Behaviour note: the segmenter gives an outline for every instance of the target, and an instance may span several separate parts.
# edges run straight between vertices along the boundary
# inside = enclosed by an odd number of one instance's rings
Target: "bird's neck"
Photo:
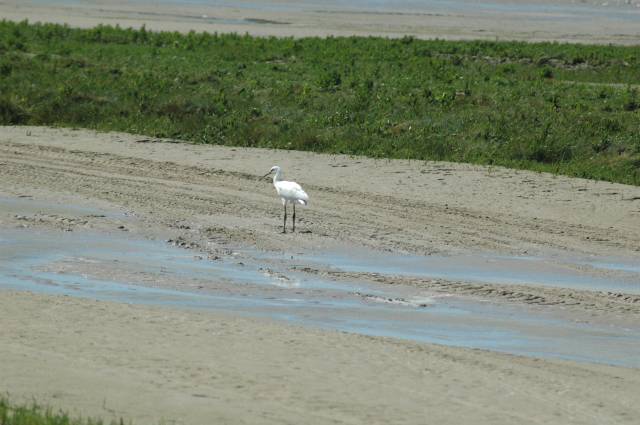
[[[283,175],[281,170],[277,170],[273,178],[273,182],[274,184],[282,180]]]

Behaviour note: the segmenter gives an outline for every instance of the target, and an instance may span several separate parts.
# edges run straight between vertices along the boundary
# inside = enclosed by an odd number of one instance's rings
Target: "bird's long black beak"
[[[259,180],[263,179],[272,173],[271,172],[270,170],[268,173],[261,177],[260,178]]]

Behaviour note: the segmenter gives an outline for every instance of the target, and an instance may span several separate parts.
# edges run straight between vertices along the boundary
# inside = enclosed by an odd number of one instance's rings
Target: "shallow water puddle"
[[[363,250],[359,251],[344,251],[317,253],[300,253],[293,256],[289,254],[262,254],[263,258],[275,259],[291,263],[311,264],[321,268],[360,273],[376,273],[385,275],[428,278],[498,284],[531,284],[567,288],[640,294],[640,265],[631,259],[554,257],[547,258],[526,256],[504,256],[480,254],[469,254],[449,256],[421,256],[389,254]]]
[[[3,209],[6,213],[24,216],[41,214],[52,215],[67,215],[90,216],[113,217],[120,218],[124,216],[121,212],[115,211],[109,211],[102,208],[101,209],[90,207],[71,204],[58,204],[34,199],[29,196],[17,197],[0,196],[0,203]]]
[[[435,297],[411,287],[335,282],[261,266],[259,259],[242,264],[236,261],[211,261],[199,259],[190,251],[169,246],[162,242],[133,239],[124,235],[112,236],[30,230],[2,231],[0,238],[0,287],[52,294],[60,294],[111,301],[224,311],[247,316],[272,318],[300,324],[366,334],[531,355],[640,367],[640,329],[624,329],[602,325],[583,324],[534,313],[525,309],[480,302],[470,302],[452,297]]]

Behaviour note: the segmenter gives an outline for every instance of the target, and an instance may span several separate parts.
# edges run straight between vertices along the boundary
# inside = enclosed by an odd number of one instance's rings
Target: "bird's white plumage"
[[[275,174],[273,178],[273,184],[284,205],[286,203],[298,203],[304,205],[308,205],[309,198],[307,194],[298,183],[290,181],[283,180],[283,172],[279,166],[275,166],[271,168],[270,173],[275,171]]]
[[[278,195],[281,199],[284,209],[283,233],[286,233],[287,204],[293,204],[292,230],[295,232],[295,220],[296,216],[295,205],[300,204],[305,206],[308,205],[309,197],[299,184],[295,182],[283,180],[283,174],[281,168],[278,166],[273,166],[270,170],[264,177],[274,172],[273,183]]]
[[[309,198],[306,192],[302,189],[300,185],[295,182],[287,181],[274,181],[274,185],[278,194],[282,201],[284,205],[285,202],[292,203],[298,203],[303,205],[307,205]]]

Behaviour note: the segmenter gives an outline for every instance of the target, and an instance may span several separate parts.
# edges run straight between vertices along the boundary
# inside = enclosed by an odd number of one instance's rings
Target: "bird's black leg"
[[[284,218],[283,229],[282,233],[286,233],[286,221],[287,217],[286,202],[284,204]]]
[[[295,202],[293,205],[293,225],[292,232],[295,232]]]

